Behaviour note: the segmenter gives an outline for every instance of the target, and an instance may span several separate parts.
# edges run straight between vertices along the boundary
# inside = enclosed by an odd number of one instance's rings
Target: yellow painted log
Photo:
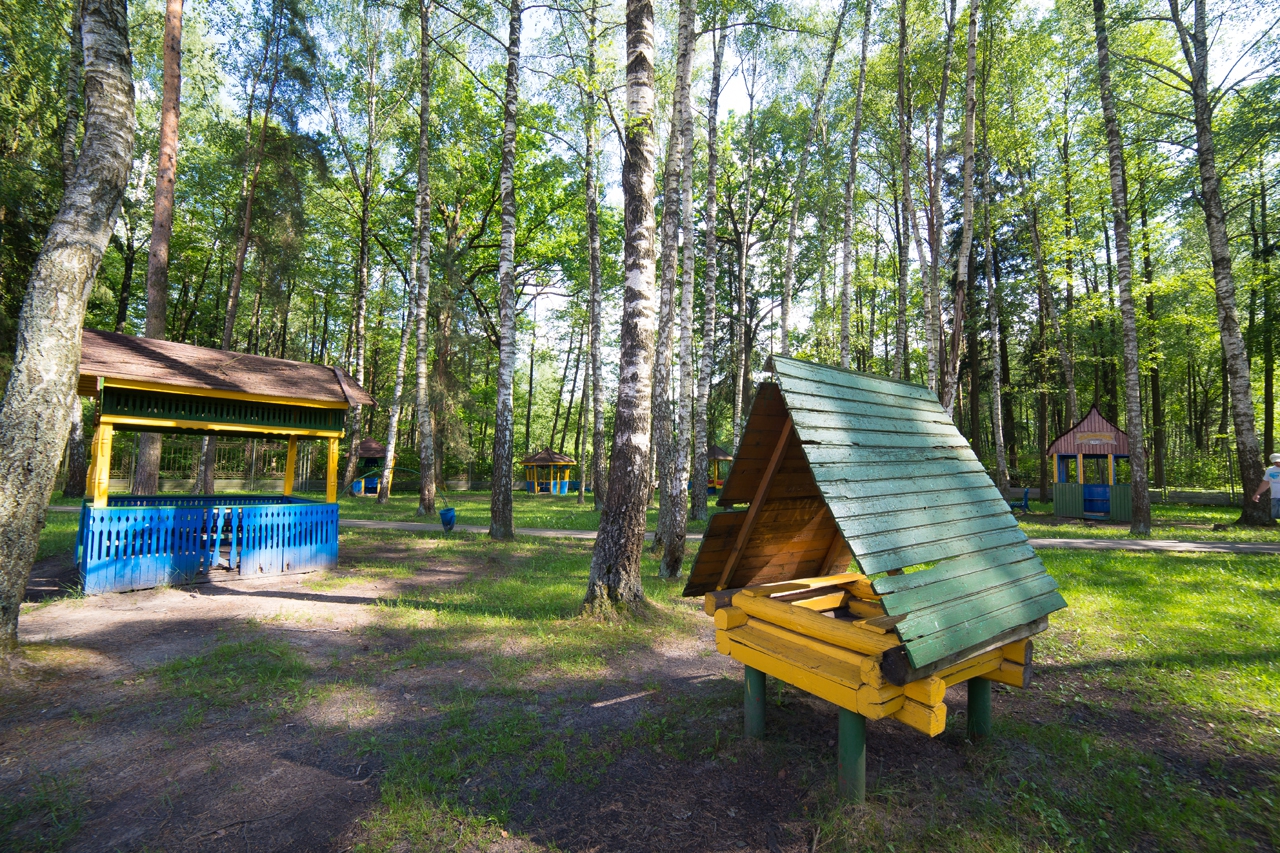
[[[773,601],[767,598],[755,597],[739,592],[733,599],[733,605],[746,610],[748,614],[788,629],[864,654],[879,654],[900,644],[896,638],[858,629],[847,624],[785,603]]]
[[[1027,638],[1004,646],[1002,648],[1004,659],[1013,663],[1023,665],[1030,665],[1032,661],[1033,646],[1033,642],[1031,638]]]
[[[786,603],[812,611],[819,612],[838,609],[843,606],[849,598],[849,593],[842,590],[836,592],[785,602]]]
[[[843,588],[847,589],[857,597],[869,601],[879,601],[881,597],[874,592],[871,581],[864,576],[850,582],[842,584]]]
[[[854,615],[861,618],[873,618],[885,615],[885,609],[880,603],[873,601],[867,601],[857,598],[852,598],[847,601],[847,606],[850,612]]]
[[[717,649],[743,663],[845,709],[860,713],[857,690],[829,679],[786,660],[779,659],[730,638],[734,632],[721,632],[717,631]]]
[[[859,667],[829,657],[797,644],[791,643],[749,626],[744,626],[724,632],[731,641],[747,646],[777,659],[784,661],[801,670],[818,675],[835,683],[843,685],[851,690],[856,690],[862,686]]]
[[[719,608],[714,615],[714,621],[717,629],[723,630],[727,630],[747,624],[748,617],[745,611],[735,607]]]
[[[751,628],[771,635],[779,639],[811,650],[856,668],[861,672],[865,663],[872,657],[830,644],[806,635],[795,632],[757,618],[749,618],[747,624]]]
[[[841,574],[798,579],[758,585],[749,587],[742,590],[744,594],[755,597],[766,597],[783,593],[847,584],[866,579],[865,573],[857,572],[847,572]]]
[[[906,696],[910,699],[927,706],[934,706],[944,701],[947,687],[945,680],[935,675],[906,684],[903,690]]]
[[[891,716],[897,720],[931,737],[941,734],[945,730],[947,706],[944,704],[926,705],[912,699],[908,698],[900,709]]]
[[[1032,669],[1030,665],[1022,665],[1003,660],[998,667],[985,673],[981,677],[988,680],[1006,684],[1023,689],[1029,688]]]
[[[106,507],[108,498],[111,460],[114,427],[109,423],[100,423],[95,433],[93,446],[94,468],[94,479],[92,493],[94,508],[100,508]]]
[[[859,701],[858,712],[871,719],[881,719],[891,715],[901,708],[905,700],[903,688],[892,685],[887,685],[877,688],[864,684],[859,689],[858,695]]]
[[[726,590],[722,591],[715,591],[706,593],[704,597],[704,613],[713,617],[718,608],[729,606],[733,595],[738,590]]]
[[[878,657],[872,656],[864,656],[861,668],[861,674],[863,682],[877,688],[884,686],[885,682]]]
[[[1002,660],[1001,650],[997,648],[979,655],[935,673],[935,676],[941,678],[948,687],[979,676],[998,668]]]

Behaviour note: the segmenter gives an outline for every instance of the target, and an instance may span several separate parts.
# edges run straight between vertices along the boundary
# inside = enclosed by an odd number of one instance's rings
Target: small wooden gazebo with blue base
[[[1117,481],[1117,461],[1129,458],[1129,442],[1127,434],[1109,421],[1094,406],[1081,421],[1055,440],[1047,451],[1053,464],[1053,509],[1056,517],[1102,519],[1120,522],[1132,521],[1132,499],[1131,484]]]
[[[546,493],[556,495],[566,495],[577,491],[577,482],[570,479],[571,471],[578,463],[571,457],[548,448],[526,457],[520,462],[525,471],[526,490],[533,494]]]
[[[865,796],[866,720],[893,718],[932,737],[946,728],[946,688],[966,681],[969,735],[982,738],[991,730],[991,681],[1026,687],[1031,675],[1031,637],[1047,627],[1047,616],[1066,604],[980,462],[928,388],[775,356],[770,365],[777,381],[761,383],[719,503],[727,509],[711,517],[684,594],[705,596],[704,609],[715,618],[717,650],[745,664],[745,731],[752,737],[764,736],[764,680],[767,673],[838,706],[839,712],[839,787],[843,794],[859,801]]]
[[[92,456],[77,543],[77,559],[85,593],[92,594],[207,581],[217,569],[249,576],[331,569],[336,566],[338,525],[337,480],[338,447],[348,407],[355,404],[373,405],[373,399],[340,369],[85,329],[83,337],[78,394],[98,400]],[[108,495],[111,449],[116,430],[245,438],[289,438],[282,496]],[[326,497],[323,503],[293,497],[298,439],[328,441]]]

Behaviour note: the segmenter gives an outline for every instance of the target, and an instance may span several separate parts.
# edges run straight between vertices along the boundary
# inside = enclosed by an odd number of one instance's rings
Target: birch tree
[[[430,58],[431,20],[435,0],[419,0],[420,47],[419,52],[419,126],[417,156],[417,185],[415,194],[414,217],[416,260],[414,267],[417,295],[415,306],[416,351],[415,360],[417,437],[419,472],[419,498],[416,515],[432,515],[435,511],[435,475],[433,414],[429,390],[429,350],[428,315],[430,288],[431,234],[430,132],[432,67]]]
[[[84,136],[75,170],[34,266],[20,312],[14,363],[0,408],[0,480],[6,487],[0,491],[0,654],[11,654],[18,646],[18,618],[71,421],[71,407],[75,405],[83,321],[90,292],[115,223],[132,165],[135,129],[134,92],[126,0],[85,0],[82,13],[85,93]]]
[[[654,20],[651,0],[628,0],[626,15],[626,115],[623,171],[625,284],[621,336],[620,370],[610,477],[599,532],[593,553],[583,610],[594,615],[612,614],[619,605],[630,608],[642,605],[645,599],[640,577],[640,568],[650,476],[648,468],[655,323],[655,267],[654,164],[656,157],[654,137]]]
[[[500,192],[501,225],[498,270],[499,286],[499,360],[494,435],[494,464],[491,491],[491,521],[489,535],[498,540],[514,539],[512,504],[513,447],[514,443],[513,390],[516,349],[515,336],[516,293],[515,270],[516,203],[514,185],[517,132],[518,95],[522,0],[511,0],[505,91],[503,106],[503,139],[499,178]]]
[[[872,8],[872,0],[864,0],[863,22],[853,124],[850,138],[848,178],[845,185],[842,230],[842,273],[840,335],[841,367],[850,369],[851,359],[851,342],[850,319],[854,271],[853,264],[853,230],[856,218],[858,157],[863,114],[863,103],[866,81],[868,49]]]

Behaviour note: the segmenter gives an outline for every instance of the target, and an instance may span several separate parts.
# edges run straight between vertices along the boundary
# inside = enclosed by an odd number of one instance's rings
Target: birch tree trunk
[[[899,36],[897,69],[898,87],[897,96],[899,135],[899,178],[901,194],[901,214],[898,232],[898,277],[897,310],[892,377],[898,379],[906,378],[907,358],[907,311],[910,261],[909,222],[914,219],[910,198],[910,160],[911,106],[906,77],[906,63],[908,48],[908,36],[906,20],[906,0],[898,0],[898,20]]]
[[[826,91],[839,41],[843,23],[848,11],[850,0],[842,0],[841,6],[826,57],[810,119],[804,145],[801,150],[797,171],[790,185],[791,199],[784,269],[783,290],[780,309],[780,351],[783,356],[791,356],[789,336],[790,330],[790,310],[795,281],[795,253],[800,203],[812,145],[820,124]]]
[[[675,447],[672,426],[674,411],[671,399],[671,375],[673,343],[676,326],[675,291],[678,272],[678,245],[679,223],[677,203],[680,193],[683,163],[682,131],[685,112],[690,108],[689,101],[694,14],[695,4],[690,0],[681,0],[678,22],[676,77],[663,178],[663,214],[662,225],[660,317],[653,380],[652,410],[653,445],[651,450],[655,458],[659,511],[657,527],[652,546],[655,553],[661,552],[668,540],[675,511],[669,499],[675,474]]]
[[[163,36],[163,82],[154,206],[147,272],[147,308],[144,334],[147,338],[163,339],[167,338],[168,271],[170,246],[172,234],[181,79],[181,33],[183,0],[167,0]],[[138,455],[131,491],[135,495],[157,494],[162,438],[158,433],[140,433]]]
[[[931,168],[927,141],[925,153],[925,174],[928,184],[928,213],[926,217],[930,253],[928,280],[926,284],[927,327],[931,345],[927,348],[930,372],[929,385],[942,396],[946,365],[943,360],[946,336],[941,317],[941,296],[939,276],[943,246],[943,214],[941,200],[942,167],[944,156],[944,123],[951,66],[954,58],[954,36],[956,21],[956,0],[950,0],[944,19],[946,29],[944,56],[935,121],[935,134],[933,158]],[[962,334],[961,323],[954,323],[956,334]],[[963,303],[954,308],[963,315]],[[925,256],[921,254],[920,261],[923,267]]]
[[[430,341],[428,329],[428,315],[430,288],[431,234],[430,131],[432,68],[430,58],[432,0],[426,0],[419,5],[420,42],[419,67],[420,101],[417,175],[415,201],[416,279],[417,299],[415,308],[416,326],[416,352],[415,356],[417,435],[419,471],[419,500],[416,514],[420,516],[435,514],[435,491],[434,428],[429,389],[429,363]]]
[[[965,307],[968,295],[974,212],[973,194],[976,98],[976,63],[978,0],[970,0],[968,20],[966,82],[963,142],[962,231],[957,261],[957,271],[953,302],[953,326],[947,360],[940,376],[941,402],[948,415],[952,413],[959,384],[959,368],[964,337]],[[972,434],[977,435],[977,423],[971,425]],[[940,244],[935,246],[935,259],[940,250]],[[936,168],[941,171],[940,161]]]
[[[510,540],[515,537],[512,513],[512,485],[514,430],[513,415],[513,388],[516,351],[515,338],[515,245],[516,211],[514,184],[517,132],[517,118],[522,0],[511,0],[504,109],[504,129],[499,180],[501,199],[501,227],[499,257],[499,361],[495,417],[494,462],[491,491],[491,522],[489,534],[493,539]]]
[[[74,176],[81,125],[83,70],[83,48],[81,35],[82,11],[80,0],[76,0],[73,7],[69,33],[69,51],[66,90],[67,111],[63,128],[61,159],[63,187],[70,187]],[[66,448],[67,470],[62,493],[64,498],[83,498],[85,493],[87,468],[83,423],[83,408],[78,395],[71,406],[71,426]]]
[[[705,521],[708,517],[706,485],[708,477],[708,403],[714,363],[717,314],[718,247],[717,234],[718,102],[726,32],[718,29],[713,34],[713,62],[711,86],[708,102],[708,165],[705,203],[704,296],[704,323],[694,426],[691,504],[691,514],[694,519]]]
[[[618,604],[631,609],[644,603],[640,569],[650,477],[649,452],[655,322],[654,287],[655,264],[654,173],[654,20],[651,0],[628,0],[626,23],[627,53],[627,112],[623,169],[625,285],[621,333],[620,372],[610,479],[584,601],[584,612],[599,615],[613,614]]]
[[[1055,337],[1066,390],[1067,418],[1073,426],[1080,417],[1075,383],[1074,362],[1063,332],[1051,281],[1048,274],[1039,223],[1039,209],[1036,201],[1023,181],[1021,189],[1024,197],[1024,209],[1028,218],[1039,285],[1043,294],[1045,310]]]
[[[1113,222],[1116,244],[1119,297],[1122,322],[1126,409],[1126,431],[1129,437],[1132,503],[1131,533],[1136,536],[1149,536],[1151,531],[1151,513],[1147,474],[1143,411],[1140,395],[1141,381],[1135,307],[1131,290],[1132,263],[1126,178],[1121,137],[1111,87],[1108,38],[1105,21],[1105,0],[1093,0],[1094,21],[1099,75],[1098,81],[1106,129]]]
[[[851,365],[851,343],[850,320],[854,270],[853,259],[853,231],[857,208],[857,182],[858,156],[866,78],[867,57],[872,7],[872,0],[864,0],[864,13],[853,125],[850,141],[848,178],[845,187],[842,236],[842,275],[840,333],[841,366],[848,370]]]
[[[1201,189],[1200,200],[1204,212],[1215,285],[1215,297],[1223,354],[1230,391],[1232,420],[1235,432],[1237,457],[1242,481],[1243,509],[1238,524],[1272,526],[1269,510],[1262,501],[1254,502],[1249,499],[1262,481],[1263,471],[1256,429],[1248,360],[1238,320],[1226,217],[1222,202],[1212,125],[1214,105],[1209,89],[1209,42],[1205,0],[1194,0],[1194,22],[1190,30],[1182,19],[1179,0],[1170,0],[1171,16],[1178,34],[1180,46],[1190,74],[1189,85],[1193,102],[1197,160]]]
[[[377,499],[378,504],[386,504],[389,498],[396,458],[396,448],[404,385],[410,330],[415,324],[410,321],[416,316],[417,295],[406,278],[406,302],[397,359],[393,389],[393,401],[390,409],[386,447],[385,468],[379,482]]]
[[[743,426],[744,399],[750,370],[750,358],[746,350],[747,328],[746,304],[749,273],[752,217],[751,212],[752,187],[755,167],[754,112],[755,87],[757,78],[757,63],[753,54],[751,66],[751,81],[747,86],[748,107],[747,116],[747,157],[744,182],[743,222],[738,265],[734,355],[735,359],[734,378],[732,451],[736,453]]]
[[[692,415],[695,379],[693,368],[693,306],[696,253],[696,232],[693,208],[693,112],[690,93],[686,88],[683,100],[680,140],[682,148],[681,201],[682,260],[681,269],[679,376],[678,407],[676,413],[676,434],[672,447],[672,475],[663,501],[669,509],[668,526],[665,532],[663,557],[659,567],[659,577],[678,578],[683,564],[689,510],[688,491],[692,437]],[[693,54],[692,42],[688,53]]]
[[[585,180],[588,236],[590,290],[589,318],[590,330],[589,386],[591,390],[592,419],[591,476],[594,509],[601,510],[604,504],[606,491],[606,465],[604,407],[604,395],[601,378],[601,273],[601,257],[598,215],[598,191],[596,183],[596,154],[598,95],[596,91],[596,5],[593,1],[588,14],[588,75]]]
[[[984,52],[982,94],[983,98],[982,121],[984,164],[983,193],[985,286],[991,347],[992,387],[992,424],[997,473],[996,483],[1002,494],[1009,488],[1009,477],[1004,430],[1003,380],[1002,361],[1000,356],[1002,336],[1000,323],[998,282],[994,276],[994,252],[990,214],[991,179],[990,172],[991,157],[988,137],[987,114],[987,87],[989,79],[990,42]],[[985,32],[990,33],[990,20],[984,23]]]
[[[82,21],[85,86],[85,131],[80,156],[29,280],[18,323],[13,367],[0,409],[0,511],[0,655],[16,651],[19,612],[34,560],[59,464],[68,436],[76,393],[83,321],[92,285],[115,223],[131,167],[134,142],[134,92],[125,0],[85,0]]]

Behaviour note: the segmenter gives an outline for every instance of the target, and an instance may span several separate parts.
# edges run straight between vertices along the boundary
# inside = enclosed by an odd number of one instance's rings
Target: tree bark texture
[[[1140,394],[1141,382],[1136,312],[1132,294],[1132,262],[1126,178],[1121,137],[1111,87],[1109,64],[1109,45],[1105,19],[1105,0],[1093,0],[1094,21],[1100,92],[1107,138],[1112,213],[1117,255],[1116,260],[1123,340],[1123,359],[1125,376],[1126,430],[1129,439],[1132,501],[1131,534],[1138,536],[1149,536],[1151,531],[1151,513],[1146,464],[1145,427]]]
[[[708,163],[704,231],[704,323],[694,425],[691,506],[691,517],[705,522],[708,518],[706,484],[708,480],[708,403],[715,360],[715,335],[717,320],[718,243],[716,230],[717,216],[718,123],[717,116],[722,64],[727,33],[718,29],[714,33],[712,78],[708,104]]]
[[[598,615],[611,614],[619,604],[629,608],[642,605],[644,598],[640,569],[650,477],[649,452],[655,322],[654,287],[655,262],[654,175],[656,153],[654,139],[654,24],[652,0],[628,0],[626,23],[627,55],[627,111],[623,171],[625,280],[621,334],[619,385],[609,486],[593,555],[583,610]]]
[[[417,299],[415,289],[406,278],[406,301],[394,377],[392,405],[388,414],[388,428],[384,471],[379,481],[377,503],[385,504],[389,499],[396,461],[396,448],[403,395],[410,330],[415,326]]]
[[[899,181],[901,193],[901,214],[898,232],[898,293],[895,329],[895,346],[891,376],[900,380],[906,377],[908,352],[907,331],[907,315],[910,257],[908,229],[910,221],[914,219],[910,198],[910,161],[911,105],[907,87],[906,66],[908,51],[908,34],[906,18],[906,0],[898,0],[898,22],[899,36],[897,66],[897,96],[899,139]]]
[[[589,12],[588,25],[588,75],[585,180],[590,282],[589,330],[590,350],[589,367],[592,416],[591,479],[593,493],[593,506],[597,511],[603,508],[606,491],[606,463],[604,411],[604,395],[601,373],[601,319],[602,285],[601,252],[598,213],[598,190],[596,182],[596,155],[598,96],[596,89],[596,6],[593,2]]]
[[[853,262],[853,231],[857,210],[857,183],[858,157],[866,79],[867,59],[872,8],[872,0],[864,0],[864,13],[853,125],[850,140],[848,177],[845,187],[842,232],[842,276],[840,330],[841,367],[848,369],[851,365],[851,338],[850,321],[854,271]]]
[[[82,22],[85,86],[85,134],[75,170],[30,276],[19,319],[13,368],[0,409],[0,511],[0,653],[16,650],[19,611],[36,553],[59,463],[68,438],[76,393],[83,321],[90,291],[115,222],[131,168],[134,143],[134,95],[126,3],[122,0],[85,0]]]
[[[678,200],[680,196],[683,171],[682,131],[685,113],[691,109],[690,98],[693,29],[695,5],[691,0],[681,0],[678,22],[675,88],[672,99],[672,112],[663,177],[663,207],[661,253],[661,287],[657,347],[655,357],[652,402],[653,455],[655,464],[659,507],[658,521],[652,546],[655,553],[661,552],[669,538],[675,511],[669,497],[673,488],[676,446],[673,433],[675,410],[671,396],[671,373],[676,325],[676,285],[679,263],[678,247],[679,223]]]
[[[516,205],[514,183],[516,151],[520,42],[522,9],[520,0],[512,0],[510,7],[510,24],[508,40],[503,139],[499,179],[500,191],[501,226],[499,256],[499,362],[495,419],[494,463],[492,480],[490,537],[501,540],[513,540],[512,491],[514,430],[513,417],[513,387],[516,350],[515,333],[516,296],[515,257]]]
[[[1180,0],[1170,0],[1170,10],[1189,71],[1194,112],[1197,163],[1200,179],[1200,202],[1204,212],[1215,286],[1215,297],[1223,354],[1230,391],[1232,420],[1235,431],[1237,458],[1242,482],[1243,508],[1239,523],[1251,525],[1272,525],[1269,509],[1262,500],[1255,504],[1250,498],[1262,480],[1263,472],[1256,429],[1248,361],[1238,319],[1226,217],[1222,201],[1212,124],[1214,107],[1209,88],[1209,40],[1205,0],[1194,0],[1194,23],[1189,30],[1182,19]]]
[[[984,241],[984,273],[991,353],[992,383],[992,425],[997,474],[996,483],[1002,494],[1009,488],[1009,474],[1005,440],[1003,390],[1004,375],[1001,355],[1003,338],[1001,332],[998,283],[994,274],[995,261],[990,212],[991,184],[990,166],[992,159],[989,145],[987,119],[987,88],[989,77],[990,44],[984,52],[983,67],[983,107],[981,117],[982,122],[984,163],[983,193]],[[984,30],[990,34],[990,21],[984,23]],[[976,361],[977,354],[971,355]]]
[[[849,8],[850,0],[842,0],[838,16],[826,56],[804,144],[801,150],[796,174],[793,176],[790,188],[791,198],[784,269],[783,288],[780,310],[780,351],[783,356],[790,356],[790,310],[795,281],[795,264],[796,244],[800,205],[812,146],[821,122],[826,91],[835,56],[838,49],[843,23]]]
[[[183,0],[166,0],[163,40],[163,83],[153,217],[147,271],[147,309],[144,335],[149,338],[162,339],[167,338],[168,271],[173,222],[181,80],[181,35]],[[162,441],[159,433],[140,433],[138,455],[131,490],[134,495],[157,494]]]
[[[428,327],[428,316],[430,289],[431,234],[430,131],[432,71],[430,57],[432,0],[427,0],[419,5],[420,43],[419,66],[420,102],[417,175],[415,202],[416,277],[417,299],[415,308],[416,342],[415,364],[416,386],[417,441],[419,470],[419,499],[416,515],[432,515],[435,511],[435,491],[434,427],[429,384],[429,361],[430,343]]]

